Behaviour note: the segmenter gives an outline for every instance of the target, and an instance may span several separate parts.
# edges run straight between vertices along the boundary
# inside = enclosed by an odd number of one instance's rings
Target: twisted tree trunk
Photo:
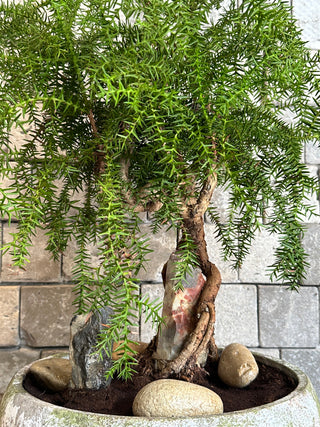
[[[221,277],[218,268],[209,260],[205,238],[204,227],[204,214],[210,202],[213,191],[216,185],[216,176],[212,175],[208,179],[201,192],[198,200],[194,200],[185,205],[182,214],[183,220],[182,222],[183,232],[188,234],[192,239],[197,249],[197,256],[204,283],[201,284],[201,279],[195,275],[192,293],[188,287],[181,291],[180,300],[193,298],[193,304],[189,305],[187,310],[193,312],[184,315],[184,328],[189,332],[185,339],[179,354],[172,360],[167,360],[162,363],[160,377],[167,377],[173,374],[178,374],[187,378],[191,378],[194,366],[203,366],[209,354],[217,359],[217,349],[214,337],[215,311],[215,302],[221,283]],[[156,349],[161,339],[161,330],[156,337]],[[177,324],[173,328],[173,332],[178,328]],[[164,281],[165,286],[168,285],[165,279]],[[154,355],[157,359],[157,350]],[[166,275],[164,270],[164,279]]]

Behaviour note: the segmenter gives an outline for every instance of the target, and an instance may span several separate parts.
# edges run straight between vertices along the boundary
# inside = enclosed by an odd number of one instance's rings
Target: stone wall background
[[[271,283],[264,269],[272,263],[272,249],[277,243],[277,237],[268,235],[263,232],[257,235],[257,239],[241,270],[235,272],[219,255],[219,245],[212,236],[213,225],[206,219],[206,230],[209,254],[222,272],[223,284],[217,299],[217,314],[216,335],[217,343],[221,346],[234,342],[239,342],[255,350],[284,359],[302,368],[310,377],[320,396],[320,333],[319,307],[320,271],[319,249],[320,243],[320,218],[305,219],[307,230],[303,242],[310,256],[310,267],[300,292],[290,292],[276,283]],[[22,366],[51,352],[67,348],[69,343],[69,323],[74,311],[71,279],[72,247],[55,263],[45,249],[45,235],[39,232],[32,249],[30,262],[24,271],[13,267],[9,254],[0,255],[0,393],[2,393],[15,371]],[[154,298],[161,298],[163,294],[161,279],[162,266],[175,246],[176,236],[172,230],[168,232],[162,231],[150,237],[150,246],[155,251],[146,269],[141,275],[141,294],[148,294]],[[294,12],[303,30],[303,36],[311,49],[320,49],[320,3],[316,0],[292,0]],[[312,175],[319,177],[320,150],[311,142],[305,145],[304,160]],[[151,325],[142,318],[135,336],[142,341],[150,340],[154,332]],[[14,221],[10,226],[4,217],[0,223],[1,246],[10,239],[9,234],[16,225]],[[222,213],[226,207],[227,195],[219,188],[218,203]],[[20,144],[23,136],[17,131],[13,136],[13,143]],[[143,232],[149,232],[149,225],[147,216],[143,216]],[[312,201],[319,213],[319,199],[314,197]],[[1,182],[0,186],[6,186],[9,182]]]

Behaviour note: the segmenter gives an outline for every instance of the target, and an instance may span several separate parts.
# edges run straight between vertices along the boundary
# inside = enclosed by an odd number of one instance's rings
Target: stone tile
[[[320,164],[320,149],[319,145],[317,141],[311,141],[305,144],[305,161],[307,164],[311,164],[316,165]]]
[[[319,341],[319,306],[318,289],[315,287],[302,287],[299,292],[287,290],[285,287],[273,286],[259,286],[259,311],[260,345],[263,347],[314,347],[318,345]]]
[[[320,49],[320,9],[318,0],[293,0],[293,12],[298,21],[298,25],[302,28],[302,36],[303,40],[308,41],[307,46],[312,49]]]
[[[50,253],[45,250],[46,244],[46,237],[44,231],[38,230],[37,236],[32,239],[33,246],[29,248],[30,258],[29,257],[30,262],[22,269],[13,265],[12,256],[8,253],[4,254],[2,258],[2,262],[1,281],[22,281],[45,282],[60,281],[60,262],[55,262],[52,258]],[[10,233],[17,231],[17,224],[11,224],[10,228],[8,224],[4,224],[3,237],[3,243],[6,244],[12,240]]]
[[[259,345],[258,338],[257,296],[257,290],[255,286],[240,284],[235,285],[222,285],[219,291],[216,301],[216,323],[215,334],[217,345],[223,347],[233,342],[237,342],[246,346],[255,347]]]
[[[217,10],[218,9],[213,9],[213,10],[210,14],[210,19],[214,21],[212,22],[217,22],[221,17],[223,14],[224,9],[228,9],[230,6],[231,1],[229,0],[222,0],[221,5],[221,7]]]
[[[143,297],[148,296],[152,302],[158,299],[159,301],[163,301],[164,293],[164,287],[162,283],[160,284],[145,284],[141,285],[141,296]],[[157,332],[157,326],[152,324],[151,319],[146,322],[146,314],[142,313],[141,319],[140,332],[140,341],[149,343]],[[161,311],[159,314],[161,315]]]
[[[21,289],[21,336],[30,347],[51,347],[53,346],[62,347],[69,345],[69,327],[75,308],[72,304],[74,297],[72,293],[73,286],[60,285],[56,285],[47,286],[44,285],[40,286],[26,286]]]
[[[228,220],[228,209],[230,197],[230,192],[225,188],[221,186],[217,186],[217,187],[214,191],[212,199],[210,205],[210,207],[215,207],[219,213],[219,218],[222,223],[226,223]],[[209,223],[211,223],[210,217],[207,213],[205,216],[205,221]]]
[[[266,269],[275,262],[274,252],[278,244],[278,239],[276,235],[271,235],[264,229],[256,233],[255,241],[253,242],[249,253],[245,259],[239,273],[240,281],[246,283],[270,283],[270,274]]]
[[[261,354],[265,356],[269,356],[274,357],[280,359],[280,351],[279,349],[267,348],[255,347],[257,348],[250,348],[250,351],[255,352]]]
[[[315,215],[309,216],[311,215],[306,215],[300,218],[300,221],[304,223],[320,223],[320,212],[319,195],[316,193],[312,194],[308,194],[306,199],[305,204],[311,205],[313,207]],[[308,165],[307,167],[309,171],[309,175],[314,178],[318,179],[319,175],[318,166],[316,166]]]
[[[68,246],[63,254],[62,259],[62,276],[64,280],[73,280],[73,274],[72,272],[75,266],[74,258],[76,254],[77,246],[75,239],[71,239],[68,244]],[[89,256],[88,263],[94,268],[98,267],[100,264],[98,247],[91,244],[88,247],[88,252]]]
[[[314,349],[282,349],[282,359],[283,359],[296,366],[306,373],[310,379],[314,387],[319,398],[320,398],[320,378],[319,374],[320,358],[320,348]]]
[[[205,234],[207,245],[208,254],[211,262],[215,263],[219,270],[222,278],[222,282],[225,283],[235,282],[238,281],[238,272],[232,268],[231,263],[223,260],[222,246],[220,242],[215,238],[215,226],[212,224],[205,224]]]
[[[0,178],[0,189],[11,189],[12,191],[12,174],[10,173],[9,172],[8,176]],[[5,214],[2,218],[0,216],[0,219],[4,220],[8,220],[9,216],[10,215]],[[11,198],[15,198],[17,196],[10,192],[6,195]],[[9,162],[9,166],[13,168],[14,164],[13,162]],[[11,217],[11,220],[17,219],[16,218],[13,214]],[[7,203],[5,203],[4,202],[3,207],[7,205]],[[12,208],[10,210],[12,213]]]
[[[23,132],[21,128],[17,127],[15,127],[11,130],[10,135],[10,145],[14,148],[18,150],[20,150],[22,147],[26,142],[27,135]],[[32,127],[30,125],[26,125],[26,132],[32,131]]]
[[[24,366],[38,359],[39,357],[39,351],[27,349],[20,349],[18,350],[2,350],[0,353],[0,373],[1,371],[0,380],[0,393],[4,392],[11,379],[16,372]]]
[[[19,286],[0,286],[0,346],[14,346],[19,344]]]
[[[156,234],[152,234],[150,225],[146,224],[142,224],[140,228],[142,235],[147,235],[149,239],[148,247],[154,252],[149,253],[146,257],[148,260],[145,266],[145,270],[141,270],[138,275],[138,279],[142,281],[162,282],[162,277],[161,273],[164,265],[168,260],[171,253],[175,250],[176,246],[176,232],[173,228],[168,231],[164,228]]]
[[[320,285],[320,259],[319,255],[320,239],[320,224],[308,224],[302,242],[303,246],[305,250],[309,255],[307,260],[310,265],[307,269],[306,274],[306,278],[302,280],[304,285]]]

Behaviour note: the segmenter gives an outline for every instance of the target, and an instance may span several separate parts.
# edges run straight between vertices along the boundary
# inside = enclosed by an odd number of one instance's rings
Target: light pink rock
[[[177,282],[174,279],[176,275],[176,269],[175,267],[178,257],[176,253],[172,253],[164,269],[164,282],[165,290],[162,315],[165,319],[165,324],[161,326],[161,332],[158,338],[157,349],[153,357],[158,359],[171,360],[177,357],[187,337],[193,330],[195,326],[195,308],[201,291],[205,283],[205,279],[200,269],[195,269],[187,277],[185,282],[183,282],[184,290],[174,291],[174,288]]]

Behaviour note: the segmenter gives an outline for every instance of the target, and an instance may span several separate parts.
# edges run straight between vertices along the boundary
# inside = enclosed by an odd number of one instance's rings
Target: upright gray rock
[[[105,376],[105,372],[111,368],[112,364],[112,359],[108,357],[105,353],[102,358],[97,353],[95,355],[98,336],[109,322],[112,312],[111,308],[105,307],[93,313],[74,316],[71,322],[70,357],[72,365],[72,378],[70,384],[70,388],[81,388],[98,389],[107,387],[112,379],[106,380]]]

